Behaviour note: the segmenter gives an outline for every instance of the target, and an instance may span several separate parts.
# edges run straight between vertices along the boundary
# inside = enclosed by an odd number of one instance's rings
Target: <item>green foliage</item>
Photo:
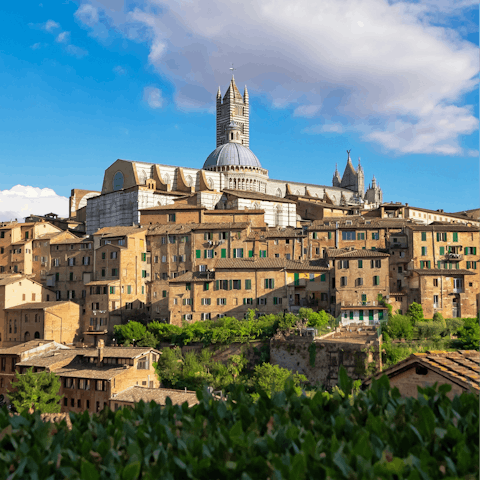
[[[444,320],[446,323],[445,334],[449,336],[449,335],[453,335],[457,334],[458,330],[464,325],[464,321],[460,318],[452,318],[450,319],[448,318]]]
[[[35,410],[41,413],[59,413],[61,409],[60,402],[62,397],[58,395],[61,385],[59,378],[52,372],[45,371],[37,373],[33,373],[33,366],[23,374],[15,371],[15,381],[9,386],[8,395],[17,412],[21,412],[26,409],[27,410],[33,406]]]
[[[307,378],[303,375],[299,374],[292,374],[291,370],[267,363],[255,366],[254,373],[252,380],[253,382],[254,391],[258,392],[262,391],[269,396],[271,396],[273,392],[279,392],[284,391],[289,380],[293,381],[293,385],[296,392],[300,394],[300,386],[302,382],[307,382]]]
[[[392,318],[393,314],[393,306],[388,303],[386,298],[384,298],[382,294],[378,294],[377,296],[377,300],[379,304],[381,304],[387,308],[388,310],[388,319]]]
[[[320,328],[328,324],[331,316],[324,311],[315,312],[309,308],[300,308],[298,316],[301,318],[306,318],[308,321],[308,327]]]
[[[112,479],[130,480],[177,479],[221,479],[228,480],[329,478],[333,480],[348,479],[417,480],[458,479],[475,480],[479,472],[479,420],[478,395],[467,393],[450,400],[446,395],[450,388],[446,385],[421,389],[419,398],[401,398],[397,389],[390,389],[387,377],[373,381],[371,389],[348,395],[356,389],[349,379],[341,380],[341,390],[348,394],[319,392],[312,396],[298,396],[292,383],[287,382],[285,390],[270,396],[262,392],[256,401],[240,387],[230,394],[227,401],[216,401],[204,391],[198,394],[200,403],[190,408],[169,403],[165,406],[140,403],[133,409],[125,408],[116,412],[108,411],[101,415],[71,414],[72,428],[68,429],[65,422],[55,426],[40,421],[39,414],[12,416],[4,409],[0,410],[0,478],[49,480]]]
[[[134,339],[137,343],[138,342],[145,338],[147,334],[147,330],[144,324],[135,321],[129,321],[127,324],[114,326],[114,335],[118,343],[121,344],[128,345],[133,344]]]
[[[467,350],[479,350],[480,336],[480,327],[478,319],[472,318],[468,318],[464,320],[464,325],[458,331],[458,343],[462,349]]]
[[[409,317],[401,315],[395,315],[388,319],[387,324],[384,329],[388,336],[395,339],[409,339],[413,338],[414,330],[411,322]]]
[[[407,311],[407,316],[411,318],[410,319],[413,325],[415,325],[420,321],[424,319],[423,309],[421,305],[417,303],[413,302],[409,307]]]
[[[424,321],[418,322],[417,326],[416,326],[419,338],[424,339],[429,339],[435,341],[439,341],[441,337],[445,330],[445,326],[440,321],[436,321],[430,320],[432,321]]]

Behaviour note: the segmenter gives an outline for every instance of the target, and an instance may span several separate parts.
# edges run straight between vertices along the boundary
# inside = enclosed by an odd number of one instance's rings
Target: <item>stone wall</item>
[[[351,379],[363,379],[368,376],[367,371],[369,364],[374,364],[377,370],[381,368],[381,360],[379,354],[379,343],[368,336],[355,338],[350,343],[347,338],[337,341],[332,334],[327,338],[319,338],[314,341],[309,337],[294,336],[273,338],[270,342],[270,362],[295,373],[304,374],[311,384],[320,384],[323,388],[330,389],[337,385],[340,366],[344,366]]]

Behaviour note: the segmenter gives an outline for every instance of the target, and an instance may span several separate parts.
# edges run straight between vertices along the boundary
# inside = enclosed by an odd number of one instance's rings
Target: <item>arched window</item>
[[[37,339],[39,339],[40,338],[40,334],[37,330],[34,334],[34,338]]]
[[[24,337],[24,341],[26,342],[30,340],[30,332],[26,331],[28,332],[25,332]]]
[[[232,141],[234,137],[234,133],[232,131],[231,136]]]

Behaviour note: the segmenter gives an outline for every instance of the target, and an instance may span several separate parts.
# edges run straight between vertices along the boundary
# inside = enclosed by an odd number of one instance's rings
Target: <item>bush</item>
[[[423,320],[424,318],[423,309],[421,305],[417,303],[413,302],[409,307],[407,311],[407,316],[411,319],[412,325],[416,325],[418,322]]]
[[[414,329],[411,322],[409,317],[401,315],[393,315],[388,321],[385,330],[388,336],[395,339],[409,339],[413,338]]]
[[[459,318],[454,318],[448,319],[448,317],[445,321],[446,323],[446,327],[445,331],[446,335],[453,335],[457,334],[458,330],[464,325],[464,320],[463,320]]]
[[[473,318],[468,318],[464,320],[464,324],[458,331],[458,339],[457,343],[461,349],[468,350],[479,350],[480,336],[480,326],[477,319]]]
[[[442,334],[444,333],[445,329],[441,322],[435,321],[422,321],[417,324],[418,335],[421,339],[426,338],[424,339],[440,340]]]
[[[329,478],[333,480],[351,478],[392,480],[458,478],[472,480],[479,477],[479,421],[478,396],[469,392],[451,400],[446,396],[449,386],[431,387],[421,390],[421,398],[401,398],[397,390],[389,387],[387,377],[372,381],[372,389],[352,395],[317,393],[312,397],[298,396],[291,382],[286,384],[286,390],[270,397],[262,392],[256,402],[240,388],[230,394],[227,401],[216,401],[204,391],[199,393],[199,404],[190,408],[169,403],[165,406],[140,403],[136,407],[103,412],[99,415],[70,413],[72,427],[69,431],[65,422],[54,426],[40,421],[39,414],[12,416],[4,409],[0,410],[0,478],[95,480],[104,479],[221,479],[228,480]],[[344,393],[353,390],[353,382],[340,379],[340,388]]]

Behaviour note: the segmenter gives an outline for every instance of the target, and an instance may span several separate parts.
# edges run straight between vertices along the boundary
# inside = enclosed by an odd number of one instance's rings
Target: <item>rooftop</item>
[[[345,248],[341,249],[328,249],[325,251],[327,256],[333,258],[374,258],[389,257],[389,254],[380,252],[375,250],[360,250],[354,249]]]
[[[195,392],[191,391],[169,389],[157,388],[149,388],[138,386],[133,386],[110,398],[111,401],[136,403],[143,401],[147,403],[153,401],[161,405],[166,405],[166,400],[168,396],[171,400],[174,405],[180,405],[187,401],[189,407],[199,403]]]
[[[291,200],[273,195],[270,195],[258,192],[239,190],[223,189],[224,193],[240,198],[245,198],[263,201],[268,201],[278,203],[288,203],[295,204],[295,202]]]
[[[137,225],[137,226],[126,227],[126,226],[109,227],[105,227],[97,231],[94,235],[102,235],[103,238],[114,237],[124,236],[132,234],[140,233],[146,230],[146,227],[141,227]]]
[[[464,275],[475,275],[478,273],[474,270],[460,269],[416,269],[412,271],[419,275],[447,276]]]
[[[68,303],[74,303],[66,300],[64,301],[60,301],[38,302],[31,302],[7,308],[4,310],[26,310],[45,309],[54,307]]]

